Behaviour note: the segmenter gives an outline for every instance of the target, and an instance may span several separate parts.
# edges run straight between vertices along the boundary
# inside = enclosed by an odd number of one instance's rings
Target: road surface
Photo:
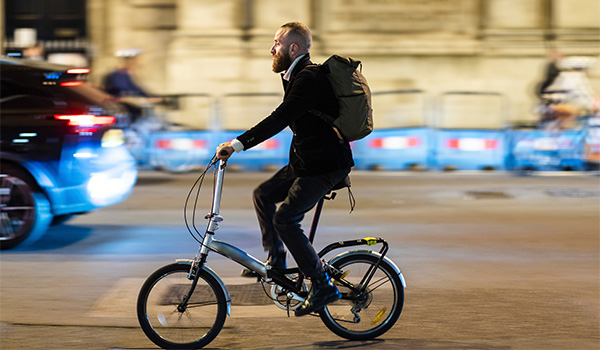
[[[352,178],[356,209],[351,215],[346,192],[340,192],[335,200],[327,202],[315,243],[318,249],[333,241],[379,235],[391,242],[389,256],[403,270],[407,283],[405,308],[396,326],[379,339],[367,342],[348,342],[329,332],[317,317],[288,318],[285,312],[263,301],[257,283],[237,277],[241,268],[229,260],[210,254],[208,263],[226,282],[233,299],[232,316],[227,319],[224,329],[209,349],[599,349],[600,244],[600,182],[597,175],[518,177],[503,173],[354,172]],[[196,174],[142,172],[132,195],[125,202],[78,217],[52,229],[35,245],[0,253],[0,349],[156,349],[143,334],[135,317],[135,300],[141,284],[151,272],[177,258],[192,258],[198,247],[183,225],[183,203]],[[217,233],[218,239],[230,242],[263,260],[264,256],[250,198],[253,189],[268,173],[227,173],[221,214],[226,219]],[[199,198],[198,229],[204,230],[212,177],[207,176]]]

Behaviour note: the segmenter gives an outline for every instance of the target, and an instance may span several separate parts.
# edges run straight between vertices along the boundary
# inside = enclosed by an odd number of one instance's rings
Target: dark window
[[[86,0],[5,0],[5,10],[6,36],[11,39],[14,35],[14,30],[18,28],[33,28],[37,30],[37,40],[70,40],[79,38],[86,39]]]

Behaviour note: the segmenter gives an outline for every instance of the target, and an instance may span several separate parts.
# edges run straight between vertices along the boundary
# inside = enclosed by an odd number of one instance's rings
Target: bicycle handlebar
[[[225,156],[229,155],[229,153],[223,149],[219,152],[220,157],[221,156]]]

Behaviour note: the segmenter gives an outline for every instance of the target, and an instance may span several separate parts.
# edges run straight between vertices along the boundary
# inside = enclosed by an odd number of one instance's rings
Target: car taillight
[[[84,127],[88,127],[105,126],[114,124],[116,120],[116,116],[102,116],[83,114],[76,114],[72,115],[54,115],[54,118],[58,120],[68,120],[68,126]]]
[[[88,68],[72,68],[65,70],[68,75],[63,75],[61,81],[59,85],[63,87],[74,87],[81,86],[87,79],[87,75],[92,71]],[[60,78],[60,75],[57,76]]]
[[[90,73],[91,70],[88,68],[71,68],[66,71],[66,73],[71,74],[86,74]]]
[[[62,82],[61,81],[60,86],[67,87],[73,87],[80,86],[84,83],[81,81],[65,81],[67,82]]]

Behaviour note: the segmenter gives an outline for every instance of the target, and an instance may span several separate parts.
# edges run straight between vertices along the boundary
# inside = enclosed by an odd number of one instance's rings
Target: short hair
[[[312,42],[312,35],[309,27],[302,23],[298,22],[289,22],[281,26],[281,29],[284,29],[286,34],[295,36],[296,38],[302,41],[298,44],[304,44],[307,51],[311,48]]]

